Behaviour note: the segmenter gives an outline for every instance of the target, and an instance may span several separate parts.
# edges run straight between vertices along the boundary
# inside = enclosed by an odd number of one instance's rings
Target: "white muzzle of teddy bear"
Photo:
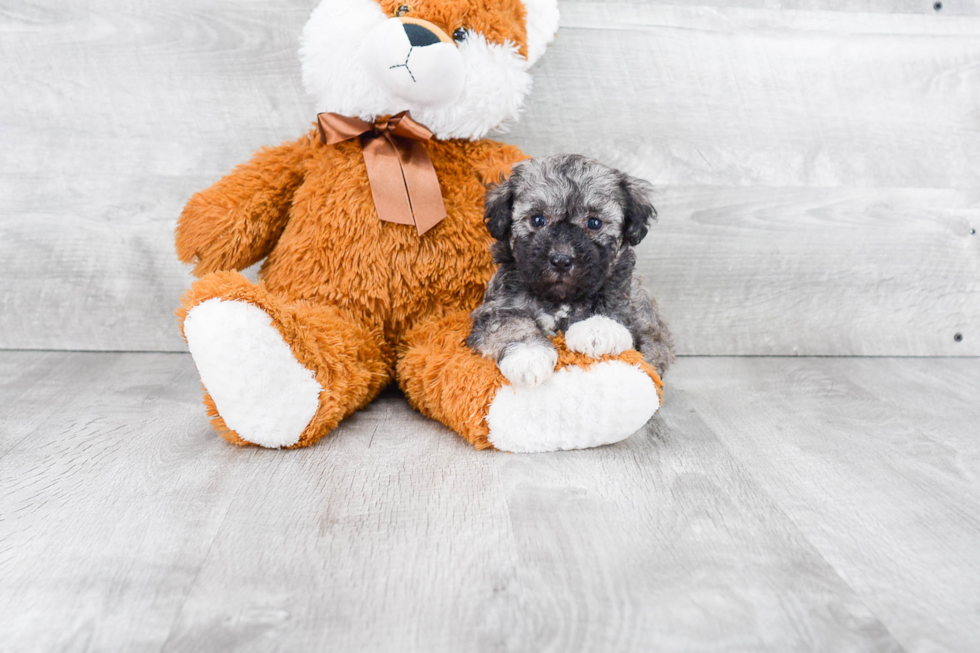
[[[411,106],[429,108],[443,107],[455,102],[462,92],[465,80],[465,71],[462,58],[454,42],[435,24],[426,21],[391,18],[370,31],[360,47],[358,57],[366,75],[376,84],[393,96]]]

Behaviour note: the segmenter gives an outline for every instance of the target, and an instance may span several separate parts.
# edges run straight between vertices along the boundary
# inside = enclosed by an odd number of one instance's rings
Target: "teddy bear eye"
[[[595,231],[601,230],[603,224],[601,220],[593,217],[588,219],[586,225],[588,229]]]
[[[464,27],[458,27],[453,33],[453,37],[454,41],[458,43],[462,42],[466,40],[468,35],[467,29]]]
[[[404,5],[399,6],[396,12],[396,17],[401,17],[409,13],[410,9],[409,5],[402,4]]]
[[[533,226],[540,228],[545,226],[547,221],[543,216],[539,215],[535,215],[531,217],[531,222]]]

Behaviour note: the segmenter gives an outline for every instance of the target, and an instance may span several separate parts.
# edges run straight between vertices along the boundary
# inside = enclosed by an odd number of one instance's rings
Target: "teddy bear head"
[[[331,112],[372,121],[377,117],[409,110],[413,118],[430,129],[437,138],[478,139],[516,117],[531,87],[530,66],[541,56],[558,29],[557,0],[322,0],[304,28],[301,51],[303,83],[315,100],[318,112]]]

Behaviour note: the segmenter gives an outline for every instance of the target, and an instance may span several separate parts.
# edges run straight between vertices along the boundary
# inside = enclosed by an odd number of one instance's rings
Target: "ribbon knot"
[[[391,116],[378,117],[374,123],[333,113],[322,113],[318,115],[319,136],[322,143],[331,145],[359,137],[363,153],[373,199],[379,220],[415,226],[420,236],[444,219],[446,215],[441,189],[435,169],[421,142],[432,139],[433,134],[424,126],[412,119],[407,111]]]

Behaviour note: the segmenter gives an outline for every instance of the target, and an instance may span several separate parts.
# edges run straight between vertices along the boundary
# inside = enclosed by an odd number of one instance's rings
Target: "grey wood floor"
[[[619,445],[583,452],[526,456],[474,451],[444,428],[411,411],[397,391],[389,391],[315,448],[283,452],[230,447],[211,433],[199,401],[194,365],[185,354],[55,353],[0,351],[0,647],[2,651],[541,651],[976,651],[980,637],[980,363],[975,359],[683,358],[670,373],[668,404],[645,429]]]

